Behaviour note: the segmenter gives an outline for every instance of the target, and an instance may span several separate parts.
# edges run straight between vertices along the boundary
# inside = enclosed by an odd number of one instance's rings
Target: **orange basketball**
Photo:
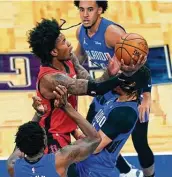
[[[133,33],[128,33],[121,37],[121,38],[120,42],[116,44],[115,48],[115,52],[116,56],[118,59],[119,60],[123,59],[125,64],[128,65],[130,64],[131,60],[132,57],[135,65],[136,61],[137,62],[141,54],[144,56],[148,55],[149,51],[148,45],[147,42],[141,35]]]

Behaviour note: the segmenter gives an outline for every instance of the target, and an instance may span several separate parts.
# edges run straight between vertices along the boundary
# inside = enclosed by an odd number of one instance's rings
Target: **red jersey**
[[[37,80],[37,94],[42,100],[42,104],[47,107],[47,111],[42,117],[40,121],[40,126],[41,126],[47,130],[48,134],[48,135],[52,135],[54,139],[56,139],[61,147],[63,147],[67,145],[71,142],[70,133],[76,129],[77,127],[76,123],[61,109],[59,108],[54,108],[54,100],[49,100],[44,98],[41,94],[39,88],[39,82],[42,77],[48,74],[58,73],[62,73],[66,74],[70,77],[72,78],[76,77],[76,73],[72,62],[70,61],[65,61],[65,62],[69,69],[69,73],[67,73],[51,67],[45,67],[41,66],[40,69]],[[71,96],[68,96],[68,101],[76,110],[77,104],[77,97],[73,95],[69,95]]]

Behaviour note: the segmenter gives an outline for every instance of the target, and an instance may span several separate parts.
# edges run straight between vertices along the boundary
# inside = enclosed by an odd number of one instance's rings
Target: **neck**
[[[65,71],[65,68],[63,62],[59,61],[58,59],[54,58],[52,62],[52,66],[57,69],[61,71]]]
[[[98,17],[98,18],[95,24],[89,29],[87,29],[88,35],[91,36],[95,34],[97,32],[102,19],[102,17]]]
[[[41,158],[44,154],[44,152],[42,151],[40,152],[34,156],[30,157],[28,156],[24,157],[29,161],[32,162],[36,161]]]

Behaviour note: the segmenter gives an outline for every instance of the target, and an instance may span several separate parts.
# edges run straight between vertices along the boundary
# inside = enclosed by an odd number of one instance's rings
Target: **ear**
[[[101,15],[103,11],[102,7],[99,7],[98,10],[98,14]]]
[[[58,56],[58,52],[57,49],[54,49],[49,53],[54,57]]]

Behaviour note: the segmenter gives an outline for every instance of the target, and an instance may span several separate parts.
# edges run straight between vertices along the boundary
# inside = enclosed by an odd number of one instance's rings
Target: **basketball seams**
[[[118,51],[118,49],[121,49],[122,52],[122,47],[118,47],[116,51],[115,52],[115,56]]]
[[[130,34],[130,33],[123,39],[121,36],[122,41],[123,40],[121,48],[122,47],[123,49],[123,45],[125,41],[125,40]],[[121,60],[122,58],[122,48],[121,50]]]
[[[121,44],[122,46],[120,47],[124,48],[123,45],[126,45],[137,49],[145,53],[146,54],[148,53],[146,52],[143,50],[142,50],[139,48],[135,46],[128,44],[127,44],[123,42],[124,43],[118,43],[116,44]]]
[[[128,33],[130,34],[125,34],[125,36],[122,36],[120,41],[117,43],[116,44],[116,48],[117,50],[115,50],[116,55],[119,60],[124,59],[124,61],[128,66],[131,59],[133,59],[135,63],[136,62],[138,61],[138,56],[139,53],[143,55],[147,55],[148,51],[147,51],[145,46],[147,43],[147,42],[143,37],[137,34],[133,33]],[[133,54],[134,55],[137,56],[137,58],[132,58]],[[146,44],[143,45],[143,42],[146,43]],[[121,50],[118,50],[119,48]],[[141,46],[140,44],[141,42]]]
[[[135,46],[128,44],[124,43],[123,45],[127,45],[128,46],[133,47],[145,53],[146,54],[148,53],[146,52],[143,50],[142,50],[139,48]]]
[[[141,38],[134,38],[130,39],[126,39],[125,41],[137,40],[138,39],[145,41],[145,39]]]
[[[122,47],[121,51],[123,48],[131,58],[132,58],[132,57],[126,48]]]

